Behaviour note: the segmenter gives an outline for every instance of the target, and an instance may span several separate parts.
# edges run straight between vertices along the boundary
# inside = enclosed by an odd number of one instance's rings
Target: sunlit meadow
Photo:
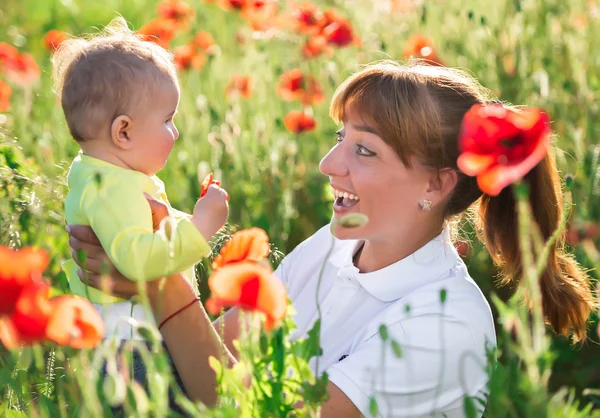
[[[134,30],[152,37],[175,54],[182,92],[176,123],[181,133],[165,169],[159,173],[173,207],[190,212],[201,189],[200,182],[212,171],[230,195],[230,229],[258,227],[266,231],[278,257],[272,257],[272,265],[330,219],[332,197],[327,178],[318,171],[319,160],[335,142],[336,125],[328,117],[328,104],[335,87],[362,64],[384,59],[426,58],[433,64],[467,69],[504,102],[541,108],[551,115],[562,176],[572,175],[570,212],[566,228],[568,246],[596,282],[600,263],[600,53],[595,43],[600,39],[600,0],[500,0],[493,2],[469,0],[334,0],[313,2],[227,0],[172,2],[145,0],[2,0],[0,7],[0,245],[16,249],[33,245],[47,251],[50,264],[43,275],[53,284],[53,297],[69,292],[60,264],[70,256],[64,219],[65,175],[79,147],[70,136],[52,89],[51,53],[64,37],[95,33],[120,14]],[[496,367],[490,367],[490,395],[484,417],[579,417],[600,415],[600,354],[597,315],[589,322],[589,339],[580,345],[554,336],[548,328],[540,342],[523,337],[522,330],[539,329],[517,298],[509,299],[515,288],[497,286],[490,257],[476,239],[471,224],[461,224],[458,247],[474,277],[494,308],[499,342]],[[165,357],[145,351],[152,378],[147,392],[116,372],[101,382],[98,371],[105,360],[115,358],[114,351],[60,347],[60,339],[37,346],[10,351],[0,346],[0,416],[104,416],[117,405],[133,416],[178,416],[167,405],[167,387],[173,383]],[[257,330],[242,348],[242,367],[222,371],[221,404],[210,410],[177,395],[181,410],[196,416],[290,416],[294,400],[305,399],[305,407],[295,414],[314,417],[323,399],[321,381],[313,379],[305,361],[315,353],[314,334],[309,341],[293,343],[288,338],[293,325],[289,319],[274,334]],[[288,382],[282,374],[273,377],[272,360],[280,354],[282,363],[298,372]],[[197,269],[203,299],[209,298],[207,279],[212,268],[207,261]],[[315,32],[313,18],[324,14],[337,27]],[[245,390],[243,375],[253,367],[253,390]],[[148,327],[143,330],[159,353],[156,331]],[[466,417],[472,413],[474,400],[465,402]],[[11,65],[6,57],[16,53]]]

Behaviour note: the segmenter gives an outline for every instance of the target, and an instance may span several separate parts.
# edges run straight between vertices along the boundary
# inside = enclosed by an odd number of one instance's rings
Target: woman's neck
[[[444,225],[433,225],[425,230],[416,231],[412,230],[400,235],[395,235],[392,240],[378,240],[370,239],[366,240],[361,248],[356,254],[354,258],[354,265],[358,268],[361,273],[367,273],[379,270],[397,262],[407,257],[425,245],[434,238],[440,234],[443,229]]]

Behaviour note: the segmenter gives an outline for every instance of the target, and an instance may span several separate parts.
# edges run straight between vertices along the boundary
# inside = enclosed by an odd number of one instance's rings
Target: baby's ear
[[[126,150],[130,149],[133,145],[131,140],[130,131],[132,127],[132,121],[130,117],[126,115],[119,115],[113,120],[111,127],[111,138],[114,144],[119,148]]]

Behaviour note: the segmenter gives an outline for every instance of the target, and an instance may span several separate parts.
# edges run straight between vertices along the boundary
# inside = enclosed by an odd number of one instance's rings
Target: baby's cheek
[[[161,143],[161,151],[164,153],[170,153],[174,146],[174,141],[171,136],[165,136],[165,137]]]

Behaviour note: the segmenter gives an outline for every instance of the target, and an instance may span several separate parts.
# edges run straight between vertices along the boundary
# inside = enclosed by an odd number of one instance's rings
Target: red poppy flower
[[[242,10],[247,5],[248,1],[249,0],[218,0],[217,2],[220,7],[225,10]]]
[[[27,85],[39,79],[41,73],[40,69],[35,60],[31,54],[23,53],[5,62],[5,67],[8,79],[18,84]]]
[[[316,126],[316,122],[313,117],[301,111],[291,111],[285,116],[284,120],[284,124],[289,131],[298,134],[314,130]]]
[[[308,39],[307,43],[303,46],[303,53],[306,58],[313,58],[322,54],[329,56],[333,55],[333,50],[328,44],[327,40],[324,36],[320,35],[316,35]]]
[[[105,328],[101,318],[96,310],[88,300],[74,296],[63,296],[51,299],[51,305],[52,311],[47,325],[46,334],[47,338],[55,342],[60,345],[76,348],[91,348],[96,346],[102,339],[105,332]]]
[[[217,315],[223,307],[237,306],[245,310],[256,311],[265,314],[266,318],[265,329],[270,332],[285,316],[287,308],[287,297],[283,284],[272,272],[269,268],[250,262],[231,263],[215,271],[209,279],[208,284],[212,293],[210,298],[206,301],[206,308],[212,315]]]
[[[483,192],[492,196],[498,195],[502,189],[523,177],[546,156],[548,139],[550,133],[549,116],[538,109],[533,108],[519,111],[508,109],[501,105],[475,105],[464,115],[459,141],[460,155],[457,162],[459,169],[466,174],[472,176],[477,176],[478,185]]]
[[[51,305],[49,300],[50,290],[49,285],[40,279],[34,281],[24,288],[16,305],[15,311],[11,314],[11,319],[21,337],[22,342],[26,343],[43,340],[45,337],[45,332],[51,312]]]
[[[36,279],[25,286],[19,296],[13,312],[9,315],[0,316],[0,340],[6,348],[11,349],[16,347],[22,344],[27,345],[37,342],[44,341],[46,336],[46,329],[51,311],[51,306],[49,298],[50,287],[40,279]]]
[[[23,290],[27,286],[33,281],[41,279],[41,274],[45,269],[49,263],[49,258],[46,252],[39,249],[29,247],[16,251],[0,246],[0,315],[12,313]]]
[[[46,49],[52,52],[56,50],[60,45],[63,42],[68,38],[65,33],[61,31],[57,30],[51,30],[46,33],[44,40],[44,45]]]
[[[200,198],[201,198],[206,195],[207,192],[210,185],[213,184],[220,186],[220,181],[216,180],[213,179],[213,174],[211,171],[205,178],[201,184],[201,191]]]
[[[277,26],[277,18],[278,6],[276,1],[253,0],[255,1],[247,1],[245,7],[242,8],[241,12],[241,16],[248,21],[252,30],[265,32]]]
[[[183,70],[194,69],[198,70],[202,69],[205,64],[206,60],[204,53],[197,51],[197,48],[193,44],[189,44],[176,47],[173,52],[175,64],[178,70]]]
[[[139,29],[138,34],[142,35],[142,38],[147,41],[153,42],[167,49],[175,34],[177,28],[173,21],[168,19],[160,18],[152,21],[144,25]]]
[[[213,263],[213,269],[219,268],[231,263],[246,261],[259,261],[267,257],[269,253],[269,246],[268,237],[265,231],[259,228],[251,228],[236,232],[222,248],[219,255],[215,259]]]
[[[215,44],[214,40],[211,34],[202,30],[195,35],[193,43],[203,51],[207,51],[209,48]]]
[[[318,104],[324,100],[324,96],[321,87],[318,82],[314,77],[305,77],[300,69],[293,69],[281,75],[279,84],[277,87],[277,91],[280,97],[286,101],[292,101],[297,99],[301,100],[304,104],[309,105]]]
[[[267,320],[265,326],[266,330],[272,330],[286,314],[287,296],[282,282],[274,276],[270,269],[258,263],[269,255],[268,235],[261,229],[255,228],[237,231],[222,248],[219,255],[215,258],[213,266],[215,270],[209,279],[209,284],[212,294],[206,303],[207,310],[213,314],[218,314],[223,307],[238,306],[242,309],[261,312],[266,315]]]
[[[359,41],[355,38],[353,28],[350,22],[343,16],[333,9],[328,9],[323,14],[323,19],[321,22],[322,28],[321,35],[326,39],[329,44],[332,44],[338,47],[343,47]]]
[[[415,34],[406,41],[404,48],[404,54],[405,58],[413,57],[426,60],[425,62],[431,65],[440,66],[444,65],[437,55],[433,45],[433,40],[429,37],[419,34]]]
[[[303,2],[305,3],[298,4],[291,13],[291,19],[293,28],[298,31],[310,35],[317,35],[321,30],[324,17],[323,12],[314,3],[308,2]]]
[[[15,47],[4,42],[0,42],[0,70],[6,66],[7,62],[15,60],[19,55],[18,51]]]
[[[164,0],[157,5],[157,12],[162,18],[173,21],[176,27],[185,28],[190,21],[195,17],[195,10],[182,0]]]
[[[455,241],[454,244],[455,248],[460,256],[463,257],[467,257],[469,253],[469,245],[467,242],[463,241]]]
[[[104,326],[99,315],[89,301],[74,296],[65,296],[49,300],[50,286],[42,280],[41,273],[49,264],[49,257],[44,251],[33,248],[25,248],[19,251],[15,251],[0,246],[0,342],[9,349],[44,341],[50,338],[62,345],[69,345],[78,348],[95,346],[102,338],[104,333]]]
[[[251,76],[247,75],[241,75],[233,74],[230,82],[226,89],[226,96],[230,97],[233,96],[238,95],[245,99],[251,98],[252,94],[252,80]]]
[[[4,112],[7,111],[10,106],[10,98],[12,94],[12,90],[10,86],[6,83],[1,80],[0,81],[0,112]]]

